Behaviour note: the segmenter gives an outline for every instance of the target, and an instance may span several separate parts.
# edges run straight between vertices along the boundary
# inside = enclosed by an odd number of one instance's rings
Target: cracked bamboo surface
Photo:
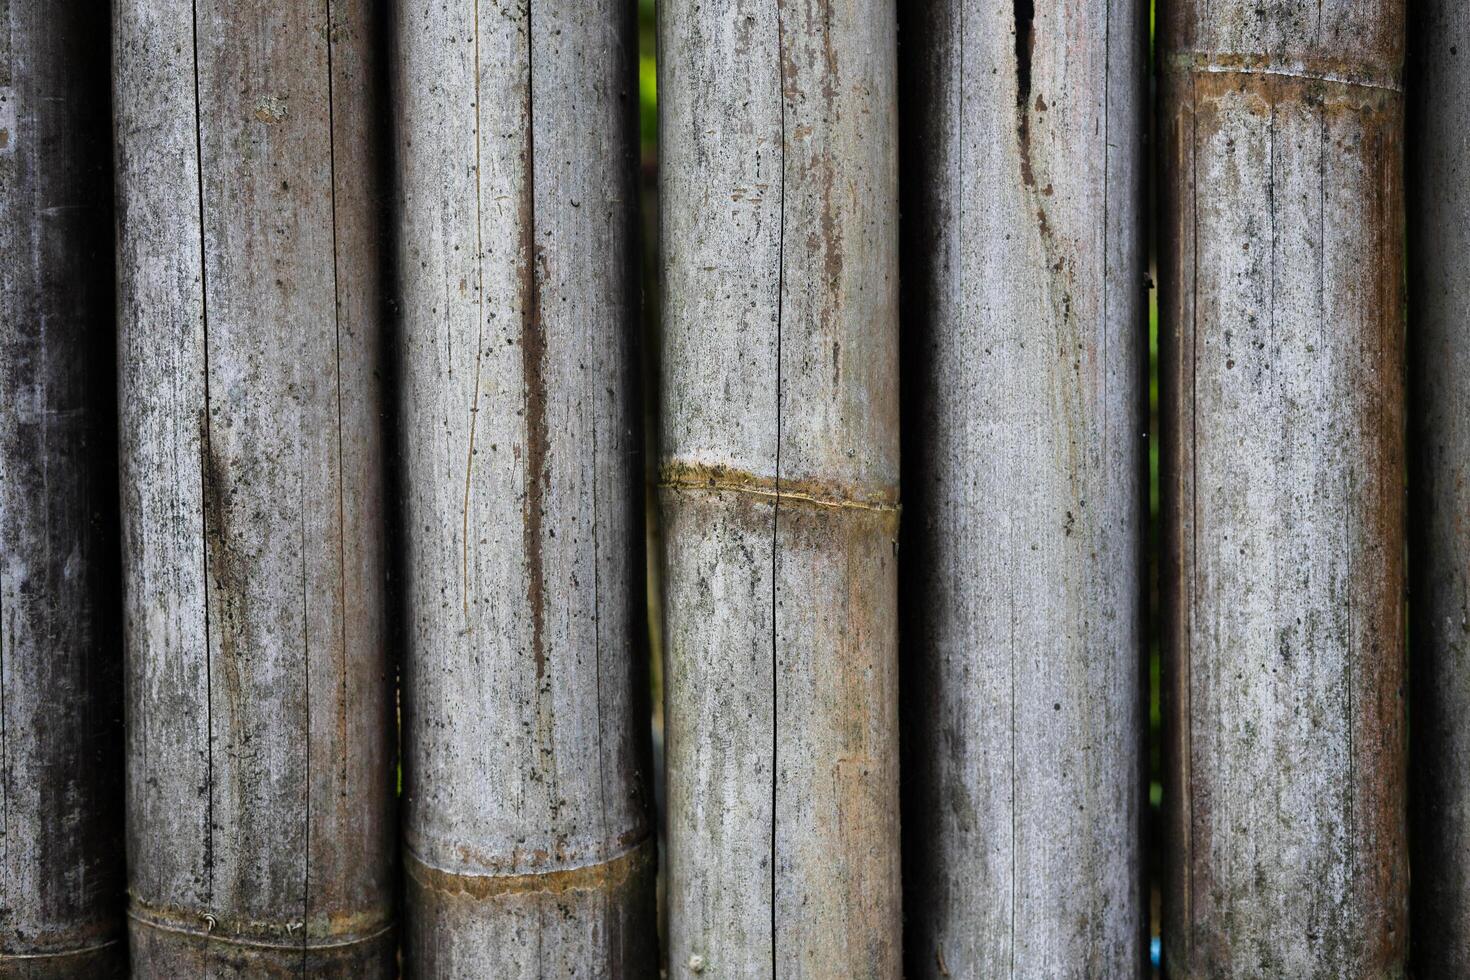
[[[128,814],[133,965],[138,976],[388,976],[393,973],[393,718],[384,630],[379,276],[373,47],[379,26],[362,0],[307,5],[121,0],[113,10],[117,149],[123,537],[126,585]]]
[[[637,329],[634,38],[631,5],[617,0],[484,0],[452,7],[397,3],[393,63],[400,242],[397,275],[402,305],[400,430],[408,635],[404,679],[406,923],[405,966],[410,977],[646,977],[657,973],[653,899],[655,854],[641,621],[644,589]]]
[[[117,533],[115,513],[111,208],[106,23],[83,3],[15,0],[0,4],[0,400],[0,792],[0,978],[115,977],[125,975],[125,876],[122,848],[121,645],[117,640]]]
[[[715,14],[692,0],[670,0],[660,7],[660,114],[664,307],[661,391],[660,501],[663,521],[668,805],[667,939],[670,977],[898,977],[900,970],[895,556],[898,512],[896,73],[894,8],[881,2],[739,0]]]
[[[1470,289],[1464,278],[1470,259],[1470,189],[1464,177],[1470,158],[1464,139],[1470,123],[1470,82],[1463,59],[1470,56],[1470,8],[1454,0],[1428,0],[1417,5],[1410,26],[1409,126],[1414,136],[1409,156],[1409,261],[1411,450],[1412,659],[1412,929],[1414,974],[1427,980],[1447,980],[1470,975],[1470,763],[1470,528],[1466,523],[1470,505],[1470,341]]]
[[[1194,0],[1173,5],[1162,28],[1162,347],[1167,681],[1165,964],[1172,977],[1402,977],[1408,926],[1405,836],[1402,177],[1402,0],[1354,0],[1266,6],[1247,0]]]
[[[1146,952],[1141,835],[1143,719],[1141,694],[1145,340],[1146,4],[1128,0],[1075,4],[928,0],[906,5],[901,27],[905,131],[905,526],[901,553],[904,651],[904,841],[906,975],[913,977],[1140,977]]]

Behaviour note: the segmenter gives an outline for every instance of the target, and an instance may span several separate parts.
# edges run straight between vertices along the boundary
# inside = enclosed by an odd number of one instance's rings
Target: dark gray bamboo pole
[[[124,563],[127,589],[130,911],[134,971],[144,977],[287,975],[363,978],[393,974],[393,716],[384,628],[379,356],[377,132],[371,50],[377,26],[365,0],[301,3],[122,0],[114,6]]]
[[[664,301],[660,477],[664,557],[669,976],[898,977],[900,972],[896,611],[896,540],[898,515],[897,120],[894,5],[884,2],[738,0],[716,10],[693,0],[665,0],[660,9],[660,112]]]
[[[638,398],[634,43],[632,4],[618,0],[482,0],[452,7],[396,3],[393,80],[401,245],[396,270],[402,303],[400,428],[409,626],[404,675],[406,971],[414,977],[649,977],[656,976],[655,863],[642,624],[641,414]]]
[[[1143,719],[1141,705],[1145,290],[1146,5],[1135,0],[1074,4],[925,0],[902,7],[905,126],[905,521],[903,571],[906,976],[1140,976],[1146,951],[1141,834]]]
[[[1402,174],[1402,0],[1261,4],[1253,0],[1180,0],[1165,10],[1163,145],[1163,352],[1168,685],[1166,964],[1170,977],[1403,977],[1407,934],[1403,605],[1404,489]]]
[[[1438,980],[1470,976],[1470,661],[1466,639],[1470,629],[1470,495],[1470,381],[1470,259],[1470,153],[1464,140],[1470,124],[1470,6],[1451,0],[1425,0],[1414,7],[1410,24],[1409,259],[1411,470],[1412,669],[1411,674],[1412,797],[1412,934],[1415,977]]]
[[[123,923],[121,645],[117,640],[117,548],[115,512],[111,199],[106,22],[90,4],[39,0],[0,2],[0,977],[65,978],[121,976],[126,963]]]

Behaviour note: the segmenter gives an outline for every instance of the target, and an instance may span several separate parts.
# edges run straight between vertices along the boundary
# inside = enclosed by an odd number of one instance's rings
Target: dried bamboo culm
[[[1402,977],[1408,929],[1405,794],[1403,494],[1402,0],[1266,5],[1250,0],[1186,0],[1164,9],[1162,145],[1162,347],[1167,685],[1165,966],[1171,977]]]
[[[124,568],[127,590],[128,808],[133,968],[141,976],[223,977],[297,974],[358,979],[394,975],[394,721],[385,637],[380,363],[379,233],[373,47],[378,25],[364,0],[315,5],[119,0],[114,9]]]
[[[1470,975],[1470,715],[1470,662],[1464,657],[1470,622],[1470,485],[1470,341],[1470,286],[1465,277],[1470,265],[1470,188],[1465,179],[1470,160],[1464,136],[1470,127],[1470,82],[1464,59],[1470,55],[1470,7],[1459,0],[1425,0],[1415,6],[1409,29],[1410,56],[1409,245],[1411,513],[1411,678],[1412,952],[1414,975],[1425,980],[1452,980]]]
[[[0,962],[0,976],[27,979],[126,976],[122,831],[122,646],[118,639],[113,298],[106,22],[92,4],[38,0],[0,2],[0,621]]]
[[[905,524],[902,553],[906,976],[1140,976],[1146,954],[1141,825],[1144,732],[1141,694],[1145,340],[1146,6],[1130,0],[1075,5],[926,0],[901,8],[904,121]]]
[[[621,0],[521,0],[454,8],[396,3],[393,66],[400,235],[397,275],[402,306],[399,413],[408,633],[403,687],[406,899],[405,969],[416,977],[650,977],[658,973],[654,894],[655,855],[642,617],[644,591],[638,336],[635,40],[631,5]]]
[[[796,3],[739,0],[715,15],[692,0],[664,0],[659,25],[664,312],[661,387],[660,499],[662,512],[668,811],[667,931],[669,976],[898,977],[900,972],[896,606],[898,495],[896,56],[893,5],[876,1]]]

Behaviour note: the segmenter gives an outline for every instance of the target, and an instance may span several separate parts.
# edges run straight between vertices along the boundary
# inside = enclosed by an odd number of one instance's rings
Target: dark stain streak
[[[206,568],[209,604],[214,631],[218,639],[218,660],[223,669],[226,697],[230,710],[228,723],[233,731],[237,729],[244,710],[239,651],[237,641],[247,620],[245,606],[247,570],[232,545],[230,532],[228,478],[225,464],[219,458],[209,438],[207,414],[201,410],[199,421],[204,473],[203,500]]]
[[[522,303],[525,318],[521,344],[526,423],[526,486],[523,502],[523,536],[532,620],[532,642],[538,686],[545,674],[545,650],[544,629],[545,607],[542,526],[548,443],[546,420],[545,335],[542,319],[541,282],[546,272],[546,255],[535,243],[535,181],[534,108],[532,84],[528,65],[525,159],[526,175],[520,226],[521,233]]]

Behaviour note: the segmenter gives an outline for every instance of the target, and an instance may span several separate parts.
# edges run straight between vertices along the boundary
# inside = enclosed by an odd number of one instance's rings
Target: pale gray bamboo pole
[[[1412,934],[1415,976],[1433,980],[1470,976],[1470,718],[1470,669],[1465,638],[1470,629],[1470,486],[1470,287],[1465,278],[1470,266],[1470,154],[1464,140],[1470,121],[1470,83],[1464,59],[1470,56],[1470,7],[1453,0],[1427,0],[1416,5],[1409,27],[1410,58],[1409,247],[1411,493],[1412,666],[1411,675],[1412,797]]]
[[[652,977],[658,970],[653,886],[655,865],[642,621],[641,411],[638,396],[638,334],[635,40],[631,5],[621,0],[530,0],[427,7],[406,0],[395,5],[393,76],[400,236],[398,290],[402,303],[400,428],[409,627],[404,676],[406,969],[417,977]]]
[[[1131,0],[1076,5],[929,0],[904,6],[901,32],[905,114],[905,526],[903,555],[906,976],[1140,976],[1146,951],[1141,832],[1143,722],[1141,693],[1145,318],[1146,4]]]
[[[1267,5],[1248,0],[1182,0],[1167,8],[1164,28],[1162,328],[1166,469],[1164,478],[1168,749],[1165,963],[1171,977],[1402,977],[1408,926],[1405,836],[1402,172],[1402,0]]]
[[[124,561],[127,591],[130,908],[134,972],[141,977],[285,975],[362,978],[393,973],[393,712],[384,630],[378,220],[372,44],[378,26],[365,0],[281,5],[265,2],[122,0],[114,6]]]
[[[669,972],[671,977],[896,977],[900,974],[897,732],[896,551],[898,492],[896,56],[894,5],[876,0],[802,3],[738,0],[716,11],[692,0],[665,0],[660,9],[661,198],[664,295],[660,481],[664,532]]]
[[[117,639],[117,549],[115,497],[110,137],[108,121],[107,28],[90,4],[37,0],[0,2],[0,978],[114,977],[125,974],[121,684],[122,648]]]

